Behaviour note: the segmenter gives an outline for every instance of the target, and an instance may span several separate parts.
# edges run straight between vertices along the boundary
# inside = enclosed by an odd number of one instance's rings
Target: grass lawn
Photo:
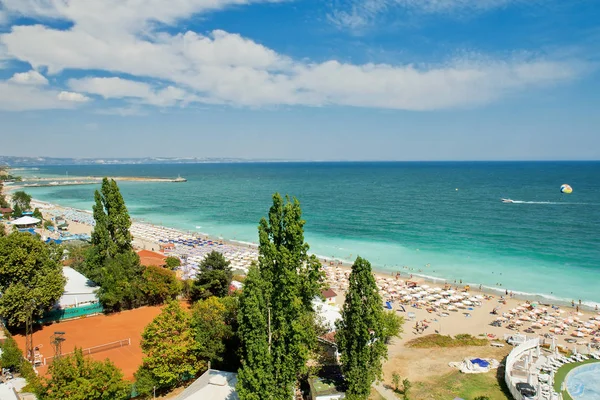
[[[555,375],[554,380],[555,384],[554,385],[554,390],[559,393],[562,383],[565,379],[568,373],[575,368],[587,364],[594,363],[599,361],[594,359],[590,359],[580,363],[570,363],[563,366],[559,368]],[[562,392],[563,400],[573,400],[566,390]]]
[[[507,400],[513,398],[504,390],[503,371],[492,371],[486,374],[465,374],[458,371],[454,371],[425,382],[415,382],[410,394],[410,400],[446,400],[458,397],[469,400],[473,400],[479,396],[486,396],[491,400]]]
[[[419,348],[437,348],[435,347],[444,348],[456,347],[473,346],[487,346],[490,342],[484,338],[479,338],[466,334],[459,334],[454,337],[436,334],[432,334],[416,338],[406,343],[406,347]]]

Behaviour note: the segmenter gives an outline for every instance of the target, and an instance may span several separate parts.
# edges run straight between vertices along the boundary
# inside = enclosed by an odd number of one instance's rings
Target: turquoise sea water
[[[495,289],[542,295],[554,301],[582,300],[591,305],[600,301],[600,162],[532,162],[528,163],[296,163],[88,166],[43,167],[34,174],[82,176],[95,175],[173,177],[180,175],[188,179],[187,183],[147,183],[121,182],[120,186],[132,216],[150,222],[242,241],[257,242],[257,221],[268,212],[273,191],[295,196],[301,201],[306,221],[306,238],[315,254],[352,261],[358,254],[369,259],[376,268],[383,271],[399,271],[485,286]],[[35,198],[91,211],[93,191],[98,187],[94,186],[33,188],[28,190]],[[562,183],[569,183],[575,191],[569,195],[560,194],[559,188]],[[515,204],[502,204],[500,197],[521,201]]]

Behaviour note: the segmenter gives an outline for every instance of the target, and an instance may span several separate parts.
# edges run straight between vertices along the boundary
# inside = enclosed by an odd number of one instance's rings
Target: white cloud
[[[15,73],[9,80],[9,82],[20,84],[33,85],[47,85],[48,81],[45,77],[38,72],[34,70],[29,70],[31,71],[20,73]]]
[[[66,102],[83,103],[90,101],[91,99],[88,97],[79,93],[72,92],[66,91],[61,91],[57,96],[58,100]]]
[[[166,7],[151,0],[144,2],[137,0],[74,0],[67,2],[60,0],[33,1],[9,0],[13,7],[37,15],[66,16],[76,22],[69,30],[59,30],[40,25],[16,26],[8,33],[0,34],[0,45],[11,58],[30,63],[34,69],[47,66],[49,74],[57,74],[69,69],[106,71],[102,74],[127,74],[137,80],[114,77],[90,77],[68,81],[67,86],[76,93],[61,95],[74,101],[86,101],[90,99],[78,92],[101,96],[106,99],[125,99],[128,103],[162,106],[184,105],[194,102],[255,107],[285,105],[340,105],[415,110],[427,110],[485,104],[512,93],[540,87],[545,87],[575,79],[582,73],[581,64],[575,61],[538,58],[497,60],[474,57],[439,64],[423,65],[401,64],[346,64],[333,60],[317,63],[295,60],[238,34],[217,30],[204,35],[190,31],[174,34],[153,30],[150,21],[170,22],[202,9],[214,9],[227,4],[245,4],[247,1],[177,0]],[[106,18],[120,21],[117,29],[96,29],[106,16],[97,12],[107,4],[115,8]],[[381,0],[368,0],[368,11],[374,14],[383,11]],[[440,9],[450,4],[449,0],[425,0],[424,4]],[[416,7],[417,2],[409,0],[393,0],[407,7]],[[126,107],[113,109],[118,115],[126,115]],[[156,5],[157,9],[145,9],[140,3]],[[499,3],[505,0],[482,0],[483,3]],[[473,4],[475,1],[462,0],[453,3]]]
[[[48,90],[39,86],[15,84],[7,81],[0,81],[0,110],[9,111],[39,110],[50,109],[72,108],[76,104],[58,101],[58,92],[53,90]]]
[[[378,18],[396,10],[401,10],[415,13],[432,14],[445,13],[443,14],[462,15],[505,7],[509,5],[538,4],[545,0],[341,0],[336,3],[334,9],[328,15],[328,20],[340,29],[360,30],[374,24]]]
[[[106,99],[134,98],[138,99],[143,103],[159,106],[171,106],[179,102],[186,103],[197,101],[197,96],[190,94],[183,89],[172,86],[168,86],[162,89],[154,89],[150,84],[114,77],[106,78],[89,77],[81,79],[72,79],[68,81],[68,86],[75,91],[91,94],[99,95]]]

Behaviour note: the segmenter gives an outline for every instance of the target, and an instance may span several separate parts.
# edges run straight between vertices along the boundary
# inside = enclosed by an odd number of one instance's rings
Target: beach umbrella
[[[486,298],[482,295],[476,295],[475,297],[480,300],[482,300]]]
[[[468,305],[466,306],[472,305],[472,302],[468,300],[464,300],[463,303],[464,305]]]
[[[444,304],[448,304],[450,301],[447,299],[442,299],[441,298],[440,303]]]

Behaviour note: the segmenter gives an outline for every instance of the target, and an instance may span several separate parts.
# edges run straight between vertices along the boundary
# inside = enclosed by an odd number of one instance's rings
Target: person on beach
[[[574,306],[575,308],[575,303],[573,299],[571,303],[573,308]]]

